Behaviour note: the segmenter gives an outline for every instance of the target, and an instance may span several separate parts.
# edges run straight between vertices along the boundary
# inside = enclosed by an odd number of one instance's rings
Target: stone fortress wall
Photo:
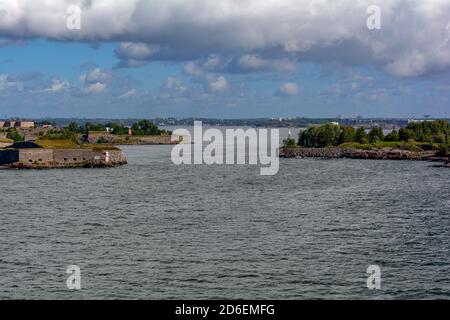
[[[53,150],[47,149],[20,149],[19,152],[19,162],[24,163],[22,164],[29,165],[43,163],[49,163],[53,161]]]
[[[0,165],[12,167],[34,168],[73,167],[93,166],[104,167],[120,165],[126,163],[126,158],[121,150],[104,150],[104,151],[88,149],[51,149],[31,148],[29,149],[10,149],[0,150]]]
[[[64,150],[55,149],[53,152],[53,160],[58,163],[67,164],[76,164],[95,160],[95,156],[99,156],[99,160],[103,158],[103,154],[99,152],[95,152],[91,150],[80,150],[76,149],[70,150]]]

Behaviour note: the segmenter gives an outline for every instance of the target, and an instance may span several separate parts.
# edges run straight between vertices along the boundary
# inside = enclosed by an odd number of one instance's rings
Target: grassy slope
[[[338,146],[338,147],[343,148],[352,148],[356,149],[369,150],[387,148],[398,149],[419,152],[423,150],[418,146],[425,144],[424,143],[414,142],[415,143],[409,142],[405,142],[377,141],[379,142],[372,143],[362,144],[354,142],[345,143]]]
[[[77,144],[69,140],[38,140],[34,142],[43,148],[50,149],[77,149],[81,147]]]
[[[108,150],[119,150],[117,147],[109,145],[95,144],[90,144],[80,145],[72,141],[68,140],[36,140],[38,141],[34,142],[43,148],[50,149],[81,149],[79,148],[87,149],[91,149],[99,151]]]

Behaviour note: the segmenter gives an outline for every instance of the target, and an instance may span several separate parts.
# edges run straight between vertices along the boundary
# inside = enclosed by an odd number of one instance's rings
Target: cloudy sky
[[[438,117],[450,117],[450,0],[157,0],[0,0],[0,117],[152,117],[274,117],[299,116],[314,117],[362,115],[368,117],[418,117],[428,114]],[[380,7],[381,29],[367,28],[367,20],[374,24],[373,5]],[[80,8],[79,21],[76,8]]]

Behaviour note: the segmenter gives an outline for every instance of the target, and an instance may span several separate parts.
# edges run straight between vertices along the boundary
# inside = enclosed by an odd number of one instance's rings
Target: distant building
[[[6,121],[5,120],[4,127],[5,128],[12,128],[16,126],[16,121],[10,120]]]
[[[35,125],[34,121],[17,121],[16,123],[16,127],[23,128],[31,128],[35,127]]]
[[[20,121],[12,120],[7,120],[5,121],[0,121],[0,128],[31,128],[35,127],[35,125],[34,121],[26,121],[18,120]]]
[[[408,119],[408,124],[412,123],[416,123],[431,122],[435,121],[436,120],[428,119],[425,120],[421,119]]]

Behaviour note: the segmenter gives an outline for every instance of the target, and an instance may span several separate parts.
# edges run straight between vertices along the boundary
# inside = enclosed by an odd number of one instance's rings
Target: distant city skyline
[[[44,118],[154,118],[158,117],[250,118],[306,117],[317,118],[360,115],[366,118],[395,118],[450,117],[450,2],[446,0],[426,1],[377,0],[355,2],[351,0],[333,1],[320,0],[238,1],[231,0],[211,1],[145,1],[141,0],[43,1],[0,0],[0,119],[17,118],[31,119]],[[380,29],[371,30],[366,25],[369,5],[380,7]],[[67,9],[72,5],[80,6],[80,29],[70,29],[67,22],[73,12]]]

